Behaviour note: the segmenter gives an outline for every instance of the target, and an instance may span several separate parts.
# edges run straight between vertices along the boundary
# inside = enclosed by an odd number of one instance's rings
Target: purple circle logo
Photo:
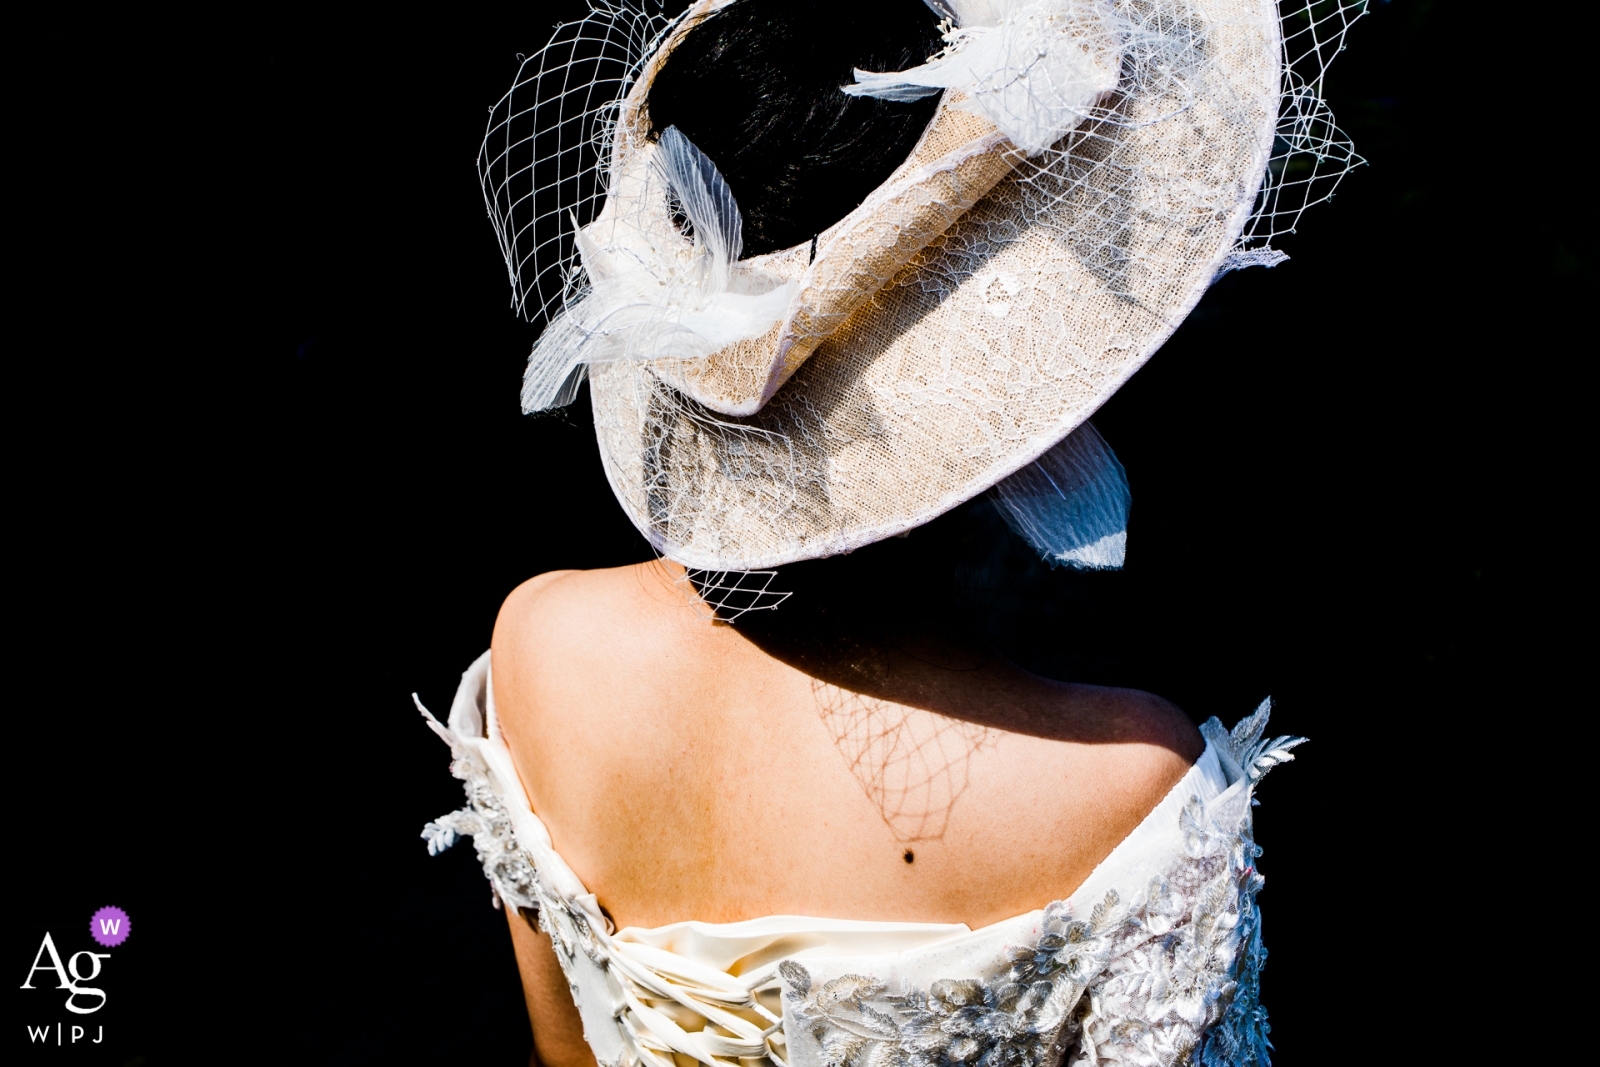
[[[107,906],[96,911],[90,920],[91,936],[99,945],[110,948],[120,945],[128,938],[130,931],[130,920],[126,912],[116,906]]]

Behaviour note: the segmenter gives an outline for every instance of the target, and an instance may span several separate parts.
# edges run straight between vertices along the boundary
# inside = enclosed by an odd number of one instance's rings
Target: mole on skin
[[[908,849],[905,852],[903,857],[905,862],[908,864],[914,863],[914,855],[912,851]]]

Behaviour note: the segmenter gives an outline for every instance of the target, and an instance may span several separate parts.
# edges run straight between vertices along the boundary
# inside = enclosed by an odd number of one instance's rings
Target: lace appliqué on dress
[[[452,748],[451,774],[462,781],[468,805],[427,823],[421,834],[432,856],[451,848],[461,836],[471,836],[479,860],[492,887],[493,905],[498,909],[505,903],[536,922],[539,929],[552,937],[565,972],[579,950],[601,967],[606,960],[590,926],[590,916],[581,908],[546,890],[528,852],[519,846],[509,812],[477,756],[456,744],[447,728],[440,726],[419,702],[418,707]]]
[[[540,896],[537,872],[517,843],[509,814],[483,771],[475,768],[470,758],[458,756],[452,763],[452,773],[464,782],[468,805],[426,824],[422,832],[430,855],[437,855],[454,845],[460,836],[470,836],[485,873],[491,884],[496,909],[504,902],[514,908],[539,910]]]

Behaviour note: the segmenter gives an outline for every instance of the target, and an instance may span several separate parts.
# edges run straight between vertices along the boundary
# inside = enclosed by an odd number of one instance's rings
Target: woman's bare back
[[[549,573],[524,584],[505,602],[493,636],[493,677],[498,714],[522,784],[558,850],[620,928],[689,920],[727,922],[780,914],[886,921],[965,922],[974,929],[1066,897],[1186,773],[1203,748],[1198,731],[1172,704],[1140,692],[1054,682],[1028,674],[984,649],[914,632],[892,641],[807,642],[750,624],[710,623],[692,603],[689,588],[663,564],[655,563],[602,571]],[[540,1058],[551,1067],[592,1062],[546,940],[513,920]]]

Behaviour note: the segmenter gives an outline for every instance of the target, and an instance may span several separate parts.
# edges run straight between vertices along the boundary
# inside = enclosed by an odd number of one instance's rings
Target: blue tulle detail
[[[1116,455],[1091,424],[1085,423],[1034,462],[996,485],[992,493],[1008,525],[1053,565],[1087,569],[1120,569],[1125,562],[1127,525],[1131,499],[1126,473]]]

